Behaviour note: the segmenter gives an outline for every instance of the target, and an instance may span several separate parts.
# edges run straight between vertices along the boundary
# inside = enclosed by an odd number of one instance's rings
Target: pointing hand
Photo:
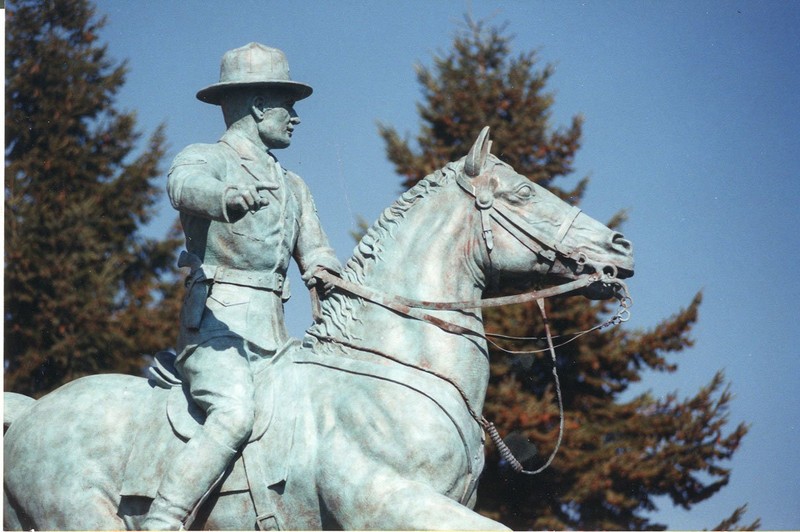
[[[261,184],[249,185],[237,185],[236,188],[229,189],[226,194],[225,201],[227,208],[242,211],[249,211],[254,212],[269,204],[269,200],[267,192],[268,186]]]

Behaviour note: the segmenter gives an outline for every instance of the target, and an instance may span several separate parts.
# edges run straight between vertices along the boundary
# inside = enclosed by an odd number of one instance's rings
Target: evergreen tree
[[[87,0],[14,0],[6,9],[5,315],[4,389],[37,396],[73,378],[100,372],[140,372],[143,355],[172,345],[177,311],[173,262],[178,239],[173,235],[163,243],[142,238],[136,230],[151,219],[156,199],[162,194],[160,162],[165,150],[163,128],[156,130],[142,149],[136,149],[141,136],[136,130],[134,113],[115,110],[115,96],[125,80],[126,65],[109,60],[106,46],[98,43],[98,33],[104,24]]]
[[[693,344],[690,335],[702,299],[699,293],[686,307],[651,330],[637,331],[615,328],[583,336],[558,349],[558,367],[564,399],[566,431],[562,447],[551,466],[540,475],[526,476],[511,472],[494,451],[488,456],[479,491],[477,510],[516,529],[660,529],[665,527],[648,519],[656,496],[668,495],[675,504],[687,509],[717,493],[728,482],[731,471],[722,464],[733,455],[748,429],[742,423],[726,433],[731,395],[721,372],[692,398],[681,400],[673,394],[659,399],[647,393],[623,403],[619,397],[648,370],[673,373],[677,366],[669,358]],[[555,129],[550,125],[553,96],[544,89],[554,70],[549,65],[539,69],[533,51],[512,56],[510,37],[500,28],[469,20],[465,29],[456,34],[451,52],[434,58],[433,69],[417,67],[424,102],[417,106],[421,121],[416,150],[390,126],[379,126],[389,158],[408,188],[440,166],[465,155],[483,125],[491,126],[494,153],[524,175],[571,202],[579,204],[587,184],[586,178],[564,189],[561,178],[568,178],[581,138],[581,118],[576,116],[568,127]],[[549,456],[557,439],[559,420],[548,353],[514,357],[492,347],[491,381],[484,413],[507,438],[509,445],[522,453],[527,470],[540,467]],[[553,335],[570,335],[605,322],[612,304],[573,297],[548,301]],[[544,330],[536,304],[493,309],[485,313],[486,330],[521,337],[543,337]],[[531,341],[523,344],[504,342],[503,347],[513,350],[541,350],[541,342]],[[719,524],[733,529],[742,517],[743,506]],[[625,221],[622,212],[608,223],[613,227]]]

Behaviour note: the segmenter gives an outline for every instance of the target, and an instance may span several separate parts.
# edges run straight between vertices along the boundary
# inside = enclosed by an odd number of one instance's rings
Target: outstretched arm
[[[226,168],[225,162],[217,159],[211,151],[201,145],[192,145],[183,150],[176,158],[168,173],[167,192],[173,207],[182,212],[218,221],[231,222],[239,219],[248,211],[253,212],[269,204],[268,186],[264,184],[243,184],[235,185],[223,182],[222,175]]]

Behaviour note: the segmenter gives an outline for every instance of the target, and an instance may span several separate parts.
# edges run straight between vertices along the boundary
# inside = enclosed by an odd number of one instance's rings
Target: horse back
[[[25,411],[32,406],[35,402],[33,398],[20,394],[7,392],[3,394],[3,419],[4,435],[7,430],[13,421],[24,415]]]

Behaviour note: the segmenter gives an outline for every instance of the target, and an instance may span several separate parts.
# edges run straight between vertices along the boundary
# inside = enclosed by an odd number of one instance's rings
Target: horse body
[[[258,382],[274,389],[275,415],[265,435],[250,443],[243,455],[251,490],[214,493],[201,509],[193,526],[211,529],[252,529],[255,523],[285,529],[495,529],[503,526],[471,511],[483,463],[483,431],[478,422],[490,373],[480,309],[431,310],[429,314],[456,326],[457,333],[420,319],[411,319],[390,307],[337,291],[322,301],[322,319],[309,330],[305,341],[274,361]],[[488,284],[499,281],[499,275],[532,275],[573,278],[587,269],[633,273],[631,246],[621,236],[573,209],[489,154],[488,132],[484,130],[468,156],[427,177],[388,208],[360,242],[341,275],[345,280],[385,293],[424,301],[477,301]],[[86,529],[136,528],[147,509],[148,500],[121,500],[120,489],[134,434],[140,434],[164,408],[141,399],[150,389],[145,379],[107,375],[82,378],[46,396],[15,417],[5,437],[5,528]],[[266,462],[251,458],[263,449]]]
[[[431,377],[420,379],[413,370],[300,352],[288,352],[285,361],[269,372],[260,373],[260,379],[280,392],[292,389],[291,405],[277,408],[277,416],[293,416],[302,411],[289,432],[271,433],[249,445],[274,447],[278,438],[293,439],[286,466],[291,472],[283,486],[277,521],[282,529],[344,528],[348,529],[460,527],[471,521],[473,529],[497,526],[458,503],[472,500],[483,461],[482,433],[467,411],[459,394]],[[119,497],[127,460],[136,437],[156,414],[146,399],[151,387],[144,378],[119,375],[100,375],[79,379],[42,398],[8,430],[5,443],[6,529],[27,527],[52,530],[137,528],[148,508],[140,500],[124,501]],[[229,492],[216,496],[196,524],[207,529],[252,529],[258,512],[249,492]]]

